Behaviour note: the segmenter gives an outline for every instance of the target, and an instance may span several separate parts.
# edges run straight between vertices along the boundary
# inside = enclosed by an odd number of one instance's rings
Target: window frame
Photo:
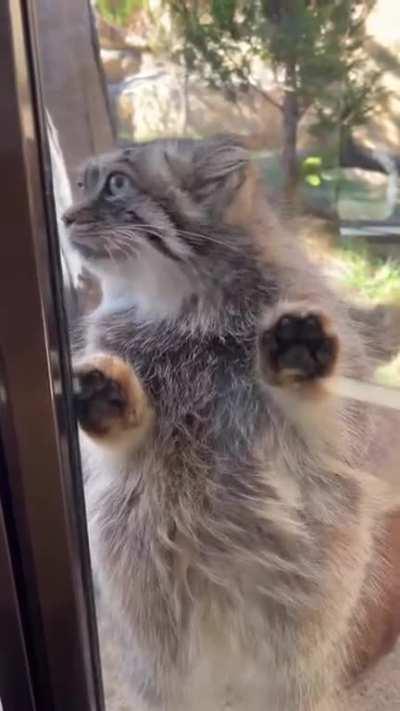
[[[0,657],[0,681],[1,703],[4,711],[8,709],[17,709],[21,711],[37,711],[34,703],[23,627],[15,581],[13,564],[3,507],[6,497],[5,483],[7,474],[4,453],[0,442],[0,482],[2,506],[0,506],[0,626],[2,632],[2,639],[7,641],[7,648],[2,650]]]
[[[42,711],[103,711],[104,704],[82,481],[75,419],[72,410],[70,360],[50,166],[40,82],[34,7],[28,0],[4,0],[0,5],[0,61],[2,68],[2,91],[0,95],[0,187],[2,198],[0,218],[0,436],[3,447],[4,463],[0,493],[4,522],[0,516],[0,569],[8,570],[9,580],[8,604],[14,618],[15,635],[19,635],[19,662],[22,678],[16,673],[10,679],[10,658],[5,659],[7,649],[0,652],[0,695],[4,698],[6,711],[18,708],[7,701],[24,688],[33,705],[18,705],[19,711],[38,708]]]

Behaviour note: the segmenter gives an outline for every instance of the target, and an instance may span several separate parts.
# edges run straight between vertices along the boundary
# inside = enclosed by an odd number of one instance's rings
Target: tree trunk
[[[85,159],[97,153],[113,149],[115,142],[115,136],[99,53],[98,41],[90,4],[87,0],[36,0],[39,35],[39,51],[44,99],[59,136],[60,145],[69,175],[74,175]],[[72,192],[76,186],[72,180]]]
[[[284,142],[281,161],[284,179],[284,195],[285,205],[290,211],[294,210],[296,202],[296,197],[299,174],[297,154],[297,146],[299,115],[298,99],[295,89],[290,86],[285,92],[283,104],[283,138]]]
[[[182,113],[181,134],[186,137],[187,134],[190,115],[190,110],[189,87],[189,69],[185,66],[184,72],[184,76],[182,96]]]

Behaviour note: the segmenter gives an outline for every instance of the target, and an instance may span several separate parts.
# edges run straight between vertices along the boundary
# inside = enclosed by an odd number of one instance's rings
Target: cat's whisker
[[[232,249],[239,252],[239,248],[227,242],[223,242],[210,235],[190,230],[179,229],[176,230],[178,235],[192,237],[196,238],[200,241],[208,241],[226,248]],[[162,231],[153,225],[143,225],[145,224],[138,225],[134,224],[132,231],[140,231],[151,232],[156,235],[161,237],[165,236]]]
[[[108,256],[115,267],[117,267],[117,263],[111,249],[109,245],[105,242],[104,244],[104,248]]]
[[[110,234],[105,238],[104,231],[102,235],[104,242],[104,248],[106,249],[107,253],[115,266],[118,266],[117,262],[117,258],[114,252],[118,251],[126,258],[136,254],[136,252],[133,245],[127,241],[126,242],[122,241],[120,236],[113,231],[109,231]]]
[[[241,251],[241,249],[232,244],[218,240],[215,237],[208,235],[187,230],[183,230],[179,229],[177,233],[183,236],[187,235],[190,237],[194,237],[199,239],[199,241],[204,240],[215,244],[220,246],[224,248],[230,249],[234,251]]]
[[[142,223],[138,224],[133,223],[131,227],[124,223],[123,226],[119,225],[114,225],[112,230],[119,233],[126,233],[129,237],[136,231],[151,232],[161,237],[164,237],[163,231],[154,225]],[[239,248],[228,242],[224,242],[217,239],[213,236],[192,230],[188,230],[177,228],[177,234],[183,236],[193,237],[199,240],[207,241],[239,252]]]
[[[128,239],[133,239],[135,232],[151,233],[161,238],[165,238],[165,235],[162,230],[153,225],[144,223],[128,225],[124,222],[123,225],[113,225],[110,229],[111,233],[126,237]],[[176,230],[178,235],[184,238],[185,236],[197,239],[199,242],[203,241],[215,244],[222,247],[235,251],[240,251],[240,249],[228,241],[224,242],[218,239],[213,236],[192,230],[179,229]]]
[[[191,230],[177,229],[177,234],[183,237],[187,236],[196,238],[200,241],[207,241],[228,249],[236,251],[240,251],[240,248],[228,242],[224,242],[215,238],[213,236]],[[161,237],[165,236],[161,230],[152,225],[143,225],[145,224],[137,225],[135,224],[132,229],[132,232],[139,231],[149,232]]]
[[[135,234],[129,235],[123,235],[116,233],[118,234],[113,235],[113,243],[127,256],[137,256],[138,252],[136,244],[135,245],[134,240]]]
[[[119,235],[115,235],[113,241],[113,247],[115,247],[127,258],[133,256],[137,256],[137,250],[135,249],[135,245],[130,242],[126,240],[124,241]]]
[[[121,246],[114,242],[110,248],[111,253],[113,254],[114,260],[121,256],[125,259],[128,257],[126,250],[121,247]],[[114,254],[117,253],[116,255]]]

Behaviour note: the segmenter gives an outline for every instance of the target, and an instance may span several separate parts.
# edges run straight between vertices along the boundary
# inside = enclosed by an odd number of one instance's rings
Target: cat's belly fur
[[[269,640],[269,631],[263,613],[249,603],[218,617],[197,610],[192,627],[194,631],[183,642],[183,658],[189,660],[185,673],[180,675],[174,668],[166,685],[168,689],[164,695],[169,701],[162,705],[135,696],[135,683],[132,684],[132,711],[267,711],[283,711],[281,691],[286,685],[284,672],[277,668]],[[99,588],[106,614],[110,612],[116,627],[126,631],[129,622],[121,612],[117,597],[108,582],[112,573],[103,554],[97,512],[103,495],[113,478],[120,476],[119,468],[122,464],[83,436],[82,443],[84,469],[89,476],[85,484],[92,566],[96,584]],[[129,679],[131,669],[140,658],[140,652],[132,653],[135,646],[135,630],[132,628],[132,644],[128,641],[125,634],[121,634],[121,657]],[[243,649],[243,636],[247,638],[252,651]],[[166,669],[166,679],[170,675]]]
[[[264,711],[277,711],[282,708],[281,704],[273,706],[273,680],[269,676],[269,665],[250,661],[232,654],[226,649],[224,654],[213,655],[214,650],[205,648],[203,655],[183,685],[183,698],[177,705],[173,702],[165,708],[165,711]]]
[[[220,640],[205,638],[200,648],[193,653],[194,658],[186,674],[176,678],[173,673],[172,693],[165,695],[170,699],[163,704],[150,703],[136,695],[132,684],[132,711],[289,711],[290,705],[282,701],[282,693],[285,682],[284,676],[279,680],[279,671],[273,663],[271,654],[267,644],[264,645],[259,657],[253,658],[232,648],[224,637],[224,629],[215,629],[215,636],[220,635]],[[123,653],[126,663],[129,663],[129,650],[124,648]]]
[[[132,711],[158,711],[287,711],[279,702],[274,705],[271,692],[266,683],[265,678],[268,672],[262,674],[263,678],[261,686],[261,681],[255,674],[252,683],[250,675],[247,681],[239,684],[237,679],[225,684],[214,678],[221,668],[221,663],[212,671],[209,664],[205,664],[202,668],[195,671],[193,675],[188,678],[182,689],[182,697],[178,700],[173,700],[165,705],[155,707],[146,703],[143,699],[134,694],[127,699],[131,704]],[[236,669],[239,676],[243,675],[243,667]]]

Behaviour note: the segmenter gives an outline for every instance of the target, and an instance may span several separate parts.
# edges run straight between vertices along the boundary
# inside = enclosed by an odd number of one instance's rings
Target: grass
[[[370,250],[366,247],[361,247],[350,241],[343,247],[334,248],[332,255],[338,266],[339,277],[347,287],[374,304],[400,302],[400,262],[379,258]],[[379,198],[380,189],[364,184],[360,179],[352,179],[341,177],[340,182],[340,192],[341,198],[358,205],[359,217],[365,217],[365,204],[371,205],[375,200],[376,207],[380,205]],[[318,206],[322,204],[334,206],[337,196],[334,181],[323,181],[318,188],[309,186],[305,183],[300,186],[301,193],[306,203]],[[268,155],[263,155],[261,164],[267,184],[278,190],[282,185],[282,176],[277,156],[273,151]],[[341,171],[335,171],[339,176]]]
[[[340,244],[329,250],[329,260],[332,260],[334,272],[345,288],[371,306],[379,304],[400,305],[400,261],[378,257],[365,243],[361,246],[350,240],[344,246]],[[346,200],[352,206],[359,217],[365,217],[371,210],[379,213],[382,203],[382,190],[362,183],[360,180],[352,180],[342,175],[340,183],[340,198]],[[335,182],[324,180],[319,187],[315,188],[304,183],[300,189],[306,203],[319,207],[323,204],[334,207],[337,197]],[[400,353],[396,358],[379,366],[375,373],[376,382],[387,386],[400,388]],[[279,188],[282,184],[282,177],[276,156],[272,153],[263,160],[264,173],[268,184]],[[398,205],[396,211],[399,215],[400,210]]]
[[[342,268],[340,271],[342,280],[346,287],[353,290],[371,304],[400,304],[400,264],[392,260],[385,260],[372,257],[367,250],[359,250],[349,247],[335,250],[335,254]],[[400,354],[392,360],[379,366],[375,373],[376,382],[391,387],[400,387]]]
[[[97,0],[96,4],[99,12],[107,21],[114,23],[122,27],[126,26],[134,13],[139,10],[147,6],[147,0]]]
[[[343,267],[342,278],[344,285],[372,303],[392,303],[396,301],[400,302],[400,264],[392,260],[386,260],[373,257],[365,250],[359,250],[349,247],[336,250],[336,255]]]
[[[325,168],[321,171],[318,185],[310,185],[306,179],[302,180],[299,187],[299,193],[306,206],[317,208],[337,208],[342,219],[364,219],[381,220],[387,218],[386,211],[387,204],[386,185],[368,183],[365,177],[356,173],[352,176],[351,171],[338,168]],[[275,150],[259,154],[258,159],[268,185],[278,191],[282,188],[283,182],[279,153]],[[394,215],[400,216],[400,204],[399,199],[394,209]]]
[[[393,387],[400,388],[400,356],[398,356],[388,363],[386,363],[377,368],[375,372],[375,378],[378,383],[385,386],[389,387]]]

